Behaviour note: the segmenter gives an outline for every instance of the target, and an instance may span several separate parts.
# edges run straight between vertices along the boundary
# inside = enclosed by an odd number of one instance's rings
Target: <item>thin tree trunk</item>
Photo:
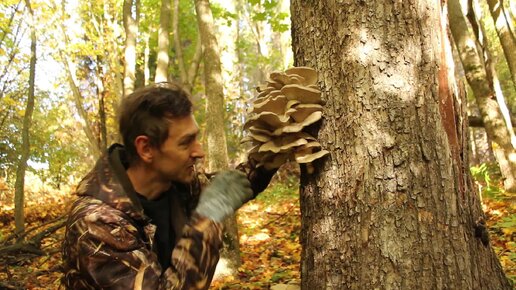
[[[105,106],[105,97],[106,99],[107,92],[104,87],[103,82],[104,76],[101,76],[98,78],[103,79],[99,82],[100,86],[98,88],[99,106],[98,110],[99,120],[99,126],[100,140],[99,144],[100,148],[100,151],[103,152],[107,149],[108,144],[107,135],[106,117]]]
[[[73,99],[77,110],[83,122],[82,126],[86,136],[89,142],[88,143],[91,155],[96,159],[100,158],[101,152],[99,146],[91,125],[87,112],[84,108],[83,101],[83,97],[77,85],[75,73],[75,69],[74,64],[70,61],[68,57],[64,52],[60,51],[60,55],[62,59],[65,68],[65,72],[67,76],[68,83],[72,91]],[[67,43],[69,41],[64,41]]]
[[[516,40],[515,36],[511,31],[509,25],[509,19],[507,19],[505,13],[503,13],[504,7],[503,9],[502,1],[498,0],[487,0],[489,10],[494,22],[496,31],[500,41],[511,75],[514,87],[516,88]]]
[[[28,15],[27,19],[30,30],[30,36],[31,40],[30,49],[31,52],[29,68],[29,86],[27,99],[27,103],[23,120],[21,153],[16,172],[15,191],[15,233],[22,233],[25,229],[24,204],[24,194],[25,174],[30,153],[30,136],[29,134],[32,121],[32,116],[34,108],[35,90],[36,55],[37,40],[36,36],[35,19],[33,10],[31,6],[30,0],[25,0]]]
[[[124,28],[126,36],[125,40],[124,55],[125,62],[124,63],[124,96],[128,95],[134,91],[135,82],[136,58],[136,49],[138,29],[137,17],[132,17],[133,0],[124,0],[123,9],[123,20]],[[139,0],[134,0],[135,9],[138,13]]]
[[[181,39],[179,33],[179,0],[173,0],[173,16],[172,21],[174,44],[175,52],[178,63],[179,70],[181,82],[184,84],[187,83],[187,73],[185,63],[183,57],[183,52],[181,43]]]
[[[185,85],[185,89],[190,92],[191,92],[192,89],[196,81],[197,76],[199,71],[201,60],[203,56],[202,43],[200,34],[199,32],[196,45],[196,49],[189,68],[188,70],[187,77],[187,82]]]
[[[158,38],[158,46],[157,63],[155,79],[155,83],[161,82],[168,81],[168,76],[170,41],[170,17],[171,13],[170,0],[162,0],[161,3],[160,24]]]
[[[207,98],[206,107],[206,124],[207,140],[209,156],[209,170],[213,172],[227,168],[228,164],[227,146],[226,142],[224,118],[225,105],[224,104],[224,96],[219,48],[215,34],[215,28],[211,8],[208,0],[195,0],[195,5],[204,58],[204,65],[205,89]],[[227,266],[230,272],[234,273],[241,263],[239,247],[238,234],[236,223],[236,216],[234,215],[225,220],[224,247],[221,260],[227,260]]]
[[[198,72],[202,56],[202,46],[199,32],[194,55],[187,70],[185,63],[179,28],[179,17],[180,13],[179,6],[179,0],[173,0],[173,9],[174,11],[173,24],[174,46],[180,74],[180,79],[183,86],[186,91],[191,92]]]
[[[150,82],[150,72],[149,63],[150,49],[149,45],[150,37],[149,35],[145,35],[145,39],[144,58],[144,85],[147,86]]]
[[[497,159],[504,179],[504,186],[507,191],[516,192],[516,151],[511,142],[511,137],[503,118],[501,110],[496,100],[495,93],[488,83],[486,70],[481,60],[480,52],[477,50],[474,39],[470,33],[459,0],[449,0],[448,4],[450,24],[451,31],[462,63],[466,74],[466,78],[473,90],[477,104],[484,122],[488,138],[500,148],[497,155]]]
[[[302,166],[300,202],[302,219],[301,224],[302,263],[301,267],[302,289],[510,289],[494,251],[475,237],[475,221],[483,216],[478,196],[472,187],[468,169],[465,112],[463,95],[451,85],[452,75],[447,67],[442,19],[440,1],[349,1],[344,4],[319,0],[311,1],[293,0],[291,4],[293,45],[296,66],[312,66],[319,72],[319,82],[325,103],[324,118],[317,136],[322,146],[332,154],[315,164],[315,172],[310,176]]]

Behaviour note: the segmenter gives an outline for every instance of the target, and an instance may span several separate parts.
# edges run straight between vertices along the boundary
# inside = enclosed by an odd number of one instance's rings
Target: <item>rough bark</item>
[[[169,32],[170,30],[171,0],[162,0],[161,3],[160,24],[158,36],[158,43],[157,64],[155,78],[155,82],[163,82],[168,80],[169,55],[170,45]]]
[[[339,2],[318,0],[310,1],[293,0],[291,5],[293,45],[296,66],[312,66],[319,72],[319,82],[325,103],[324,118],[318,132],[318,140],[332,155],[315,164],[315,173],[309,176],[302,167],[300,204],[302,215],[302,263],[301,267],[302,289],[511,289],[492,249],[474,236],[476,219],[483,216],[478,196],[471,186],[466,149],[464,100],[458,98],[462,94],[449,85],[450,75],[445,64],[441,26],[439,1],[349,1]]]
[[[34,12],[33,11],[30,0],[25,0],[26,7],[28,14],[27,20],[30,30],[30,37],[31,39],[30,50],[29,77],[27,103],[23,120],[21,153],[16,172],[15,191],[14,204],[15,202],[15,233],[22,233],[25,229],[24,202],[24,194],[25,174],[30,153],[30,136],[29,134],[32,121],[32,116],[34,108],[35,90],[36,55],[36,47],[37,43]]]
[[[507,191],[516,192],[516,151],[511,142],[511,135],[505,123],[493,89],[489,84],[487,77],[486,70],[481,60],[480,53],[477,49],[474,39],[469,31],[459,0],[449,0],[448,4],[450,24],[450,28],[466,75],[466,78],[474,93],[476,102],[484,122],[488,138],[493,142],[497,144],[495,151],[501,172],[504,178],[504,186]]]
[[[138,29],[137,17],[132,15],[133,3],[134,3],[136,11],[138,11],[139,0],[124,0],[123,9],[123,23],[126,36],[125,40],[124,55],[125,62],[124,63],[124,78],[123,82],[124,86],[123,93],[125,97],[134,91],[135,84],[136,60],[136,48]]]
[[[219,48],[215,34],[215,28],[211,8],[208,0],[195,0],[195,5],[203,52],[204,68],[204,76],[205,90],[207,99],[206,104],[206,125],[207,141],[209,156],[209,171],[216,171],[227,168],[228,164],[227,146],[225,133],[224,114],[225,108],[220,56]],[[231,272],[235,272],[237,268],[241,263],[237,229],[236,216],[234,215],[225,220],[224,249],[221,256],[229,262],[227,266]]]
[[[496,31],[500,41],[511,75],[513,82],[513,84],[516,88],[516,40],[514,36],[511,32],[509,26],[509,21],[506,17],[505,13],[503,13],[503,6],[501,0],[487,0],[489,10],[494,22]]]

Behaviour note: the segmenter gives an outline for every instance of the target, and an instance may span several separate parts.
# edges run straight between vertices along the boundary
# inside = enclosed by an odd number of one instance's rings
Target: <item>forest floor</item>
[[[300,284],[300,260],[301,248],[299,242],[300,226],[300,212],[297,190],[299,185],[293,179],[284,178],[282,182],[275,182],[255,200],[249,203],[239,210],[238,217],[242,257],[243,263],[236,275],[215,279],[210,289],[269,289],[272,284]],[[0,257],[0,289],[58,289],[61,276],[60,262],[61,258],[60,245],[65,229],[61,229],[42,240],[41,249],[46,253],[42,255],[16,253]],[[487,215],[491,242],[507,275],[515,282],[516,276],[516,206],[497,196],[484,196],[484,209]],[[28,194],[26,205],[26,223],[29,231],[38,232],[52,224],[51,222],[64,215],[71,199],[66,190],[59,192]],[[14,227],[12,202],[6,202],[6,195],[0,195],[0,248],[12,235]]]

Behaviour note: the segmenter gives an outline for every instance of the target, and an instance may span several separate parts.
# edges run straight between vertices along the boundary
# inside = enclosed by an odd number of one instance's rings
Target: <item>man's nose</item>
[[[197,140],[191,155],[193,157],[191,158],[199,159],[204,158],[205,154],[204,149],[203,151],[202,146]]]

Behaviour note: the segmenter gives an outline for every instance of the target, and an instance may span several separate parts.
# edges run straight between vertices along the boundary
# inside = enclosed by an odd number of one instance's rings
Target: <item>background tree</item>
[[[475,40],[470,32],[459,1],[457,0],[450,0],[448,3],[449,11],[450,27],[459,56],[466,74],[466,78],[473,91],[477,105],[481,114],[488,138],[496,144],[495,155],[498,161],[502,174],[505,178],[504,182],[506,190],[516,193],[516,151],[511,142],[511,136],[505,123],[499,105],[498,105],[493,87],[489,85],[486,69],[481,59],[481,53],[477,50]]]
[[[25,173],[27,166],[27,162],[30,156],[30,138],[29,133],[32,121],[32,116],[34,109],[35,87],[36,57],[36,47],[37,43],[35,21],[34,12],[31,6],[30,0],[25,0],[25,3],[28,15],[27,19],[30,32],[30,52],[29,77],[27,103],[26,108],[24,113],[22,135],[22,147],[21,154],[16,173],[15,192],[15,225],[17,233],[22,233],[25,229],[24,203]]]
[[[126,34],[124,52],[124,96],[126,96],[134,91],[135,82],[136,56],[136,51],[138,28],[139,9],[140,1],[138,0],[124,0],[123,11],[123,19],[125,34]],[[133,6],[135,11],[135,16],[133,16]]]
[[[219,47],[216,39],[214,23],[209,1],[207,0],[195,0],[195,5],[201,40],[203,53],[205,91],[206,95],[206,132],[208,157],[208,170],[211,172],[217,172],[228,168],[228,160],[225,129],[225,116],[224,91],[222,77]],[[233,215],[224,221],[225,228],[224,235],[224,248],[222,256],[227,262],[226,266],[232,273],[236,272],[237,267],[241,264],[236,217],[237,216]]]
[[[171,7],[170,9],[171,0],[162,0],[161,2],[160,23],[158,37],[158,44],[157,65],[156,69],[155,82],[163,82],[168,80],[169,59],[170,41],[170,27]]]
[[[511,21],[512,21],[506,11],[502,0],[487,0],[489,10],[494,22],[496,31],[501,43],[501,45],[511,73],[513,84],[516,89],[516,52],[514,49],[516,46],[516,36],[514,31],[511,31]]]
[[[318,166],[312,177],[302,170],[300,199],[302,215],[301,243],[303,247],[301,271],[303,289],[413,289],[511,289],[491,248],[474,236],[475,220],[482,216],[478,197],[470,186],[463,131],[464,116],[460,114],[460,97],[449,84],[444,55],[444,28],[439,32],[442,20],[440,4],[434,1],[380,1],[339,4],[325,1],[306,2],[294,0],[291,7],[292,18],[293,47],[296,65],[307,65],[317,68],[325,102],[325,119],[319,131],[319,138],[323,147],[331,152],[331,157]],[[449,105],[441,107],[441,101]]]

